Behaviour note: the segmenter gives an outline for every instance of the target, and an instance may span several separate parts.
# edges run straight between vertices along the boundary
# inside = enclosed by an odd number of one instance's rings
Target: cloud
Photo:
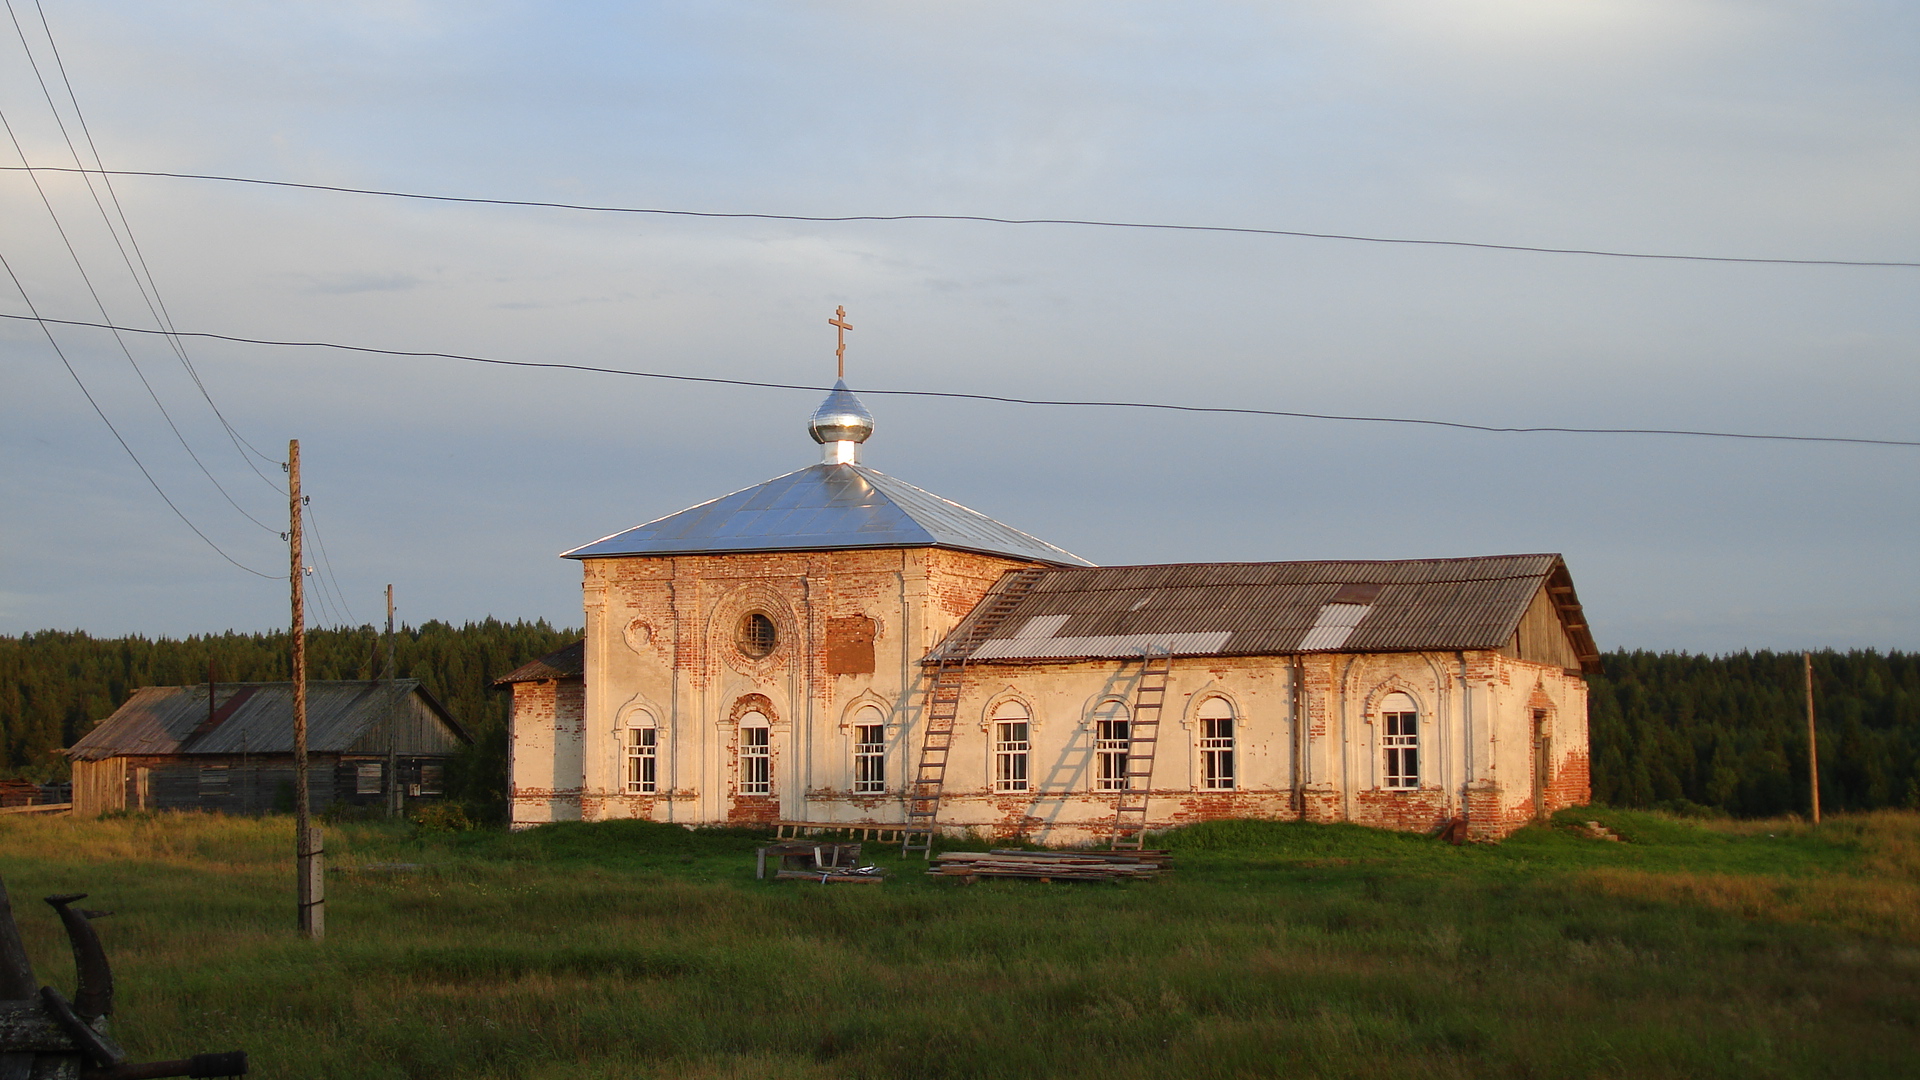
[[[1149,3],[550,5],[301,7],[264,16],[222,5],[111,6],[80,2],[49,13],[109,163],[427,191],[710,210],[1100,217],[1655,250],[1910,257],[1920,242],[1920,108],[1898,41],[1920,17],[1905,12],[1693,2],[1373,2],[1175,8]],[[1034,396],[1124,398],[1512,423],[1691,426],[1912,437],[1920,326],[1909,273],[1660,264],[1262,238],[920,222],[837,224],[671,219],[419,203],[129,178],[115,184],[181,328],[803,383],[832,371],[830,311],[845,303],[856,325],[847,360],[858,384]],[[1920,628],[1873,613],[1919,606],[1911,455],[1598,438],[1415,434],[1383,426],[1062,410],[876,397],[875,465],[1101,560],[1409,556],[1563,549],[1608,644],[1708,647],[1796,643],[1794,611],[1822,634],[1915,647]],[[261,447],[301,437],[335,565],[353,596],[394,581],[419,615],[578,618],[577,569],[552,552],[812,461],[809,395],[189,341],[196,367],[230,419]],[[0,362],[26,392],[0,397],[0,458],[76,480],[11,486],[0,630],[74,624],[164,632],[279,624],[285,598],[231,573],[151,495],[37,338],[9,332]],[[107,336],[62,332],[76,364],[159,477],[222,542],[253,543],[181,452]],[[32,192],[15,178],[3,184],[11,263],[46,311],[88,318],[92,303]],[[240,463],[160,340],[131,342],[195,445],[263,521],[285,509]],[[110,312],[130,321],[147,315],[81,185],[50,189]],[[23,66],[0,64],[0,98],[36,157],[65,152]]]
[[[423,283],[423,278],[407,273],[376,273],[362,272],[324,275],[293,275],[305,278],[306,282],[301,291],[324,295],[342,295],[371,292],[401,292],[416,289]]]

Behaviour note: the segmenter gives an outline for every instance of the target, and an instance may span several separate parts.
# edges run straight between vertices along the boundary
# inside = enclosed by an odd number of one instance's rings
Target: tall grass
[[[144,1059],[244,1046],[266,1077],[1433,1077],[1702,1077],[1920,1075],[1920,939],[1899,918],[1877,923],[1848,896],[1920,887],[1920,816],[1882,813],[1807,828],[1789,823],[1704,824],[1617,813],[1608,823],[1637,842],[1605,844],[1561,828],[1528,830],[1501,846],[1461,846],[1349,827],[1223,821],[1168,836],[1179,867],[1163,880],[1125,886],[990,882],[968,887],[920,876],[924,863],[883,859],[896,873],[884,886],[824,887],[752,880],[753,835],[624,823],[432,836],[377,823],[331,830],[327,941],[312,945],[293,935],[289,823],[184,815],[85,822],[17,817],[0,822],[0,864],[43,981],[71,987],[72,964],[41,894],[82,889],[119,914],[101,924],[120,979],[119,1037]]]

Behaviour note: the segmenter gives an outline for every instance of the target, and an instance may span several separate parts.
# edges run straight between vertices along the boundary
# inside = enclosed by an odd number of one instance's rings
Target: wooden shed
[[[74,814],[93,817],[112,810],[196,809],[248,815],[291,810],[294,785],[292,683],[280,682],[142,688],[66,752],[72,762]],[[439,798],[443,794],[447,762],[472,737],[415,679],[308,682],[307,697],[310,799],[316,812],[341,803],[399,812],[412,800]]]

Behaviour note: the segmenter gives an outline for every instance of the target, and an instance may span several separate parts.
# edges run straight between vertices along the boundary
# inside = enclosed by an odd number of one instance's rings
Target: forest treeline
[[[53,751],[71,744],[141,687],[204,683],[211,665],[219,682],[279,681],[291,678],[289,633],[228,633],[179,639],[134,637],[96,639],[82,632],[43,631],[15,637],[0,636],[0,776],[24,776],[43,782],[66,775],[66,763]],[[395,630],[392,646],[393,677],[418,679],[475,737],[474,745],[457,761],[449,781],[453,791],[483,812],[496,816],[505,806],[508,695],[491,689],[492,680],[580,638],[580,630],[556,629],[545,622],[488,620],[456,626],[436,620]],[[314,629],[307,633],[307,677],[318,680],[375,678],[384,673],[389,654],[384,633],[367,627]]]
[[[1802,659],[1799,653],[1745,652],[1720,657],[1619,650],[1604,656],[1605,674],[1589,678],[1594,801],[1610,805],[1763,816],[1806,811],[1809,791]],[[175,639],[95,638],[79,632],[41,632],[0,639],[0,775],[50,779],[65,774],[64,760],[52,752],[70,744],[141,686],[203,683],[210,659],[221,681],[276,681],[289,677],[287,634],[222,634]],[[1823,808],[1836,811],[1920,805],[1920,654],[1859,650],[1813,654]],[[489,689],[494,679],[581,636],[578,630],[490,619],[457,627],[436,621],[395,633],[396,676],[417,678],[475,734],[476,743],[458,765],[457,792],[482,812],[497,813],[504,803],[508,695]],[[363,627],[313,630],[307,635],[310,679],[374,678],[385,663],[384,635]]]
[[[1589,678],[1594,801],[1614,806],[1713,810],[1750,817],[1807,812],[1810,796],[1804,671],[1802,653],[1744,652],[1718,657],[1620,650],[1604,656],[1605,674]],[[1920,809],[1920,654],[1857,650],[1811,654],[1822,810],[1861,810],[1897,806]]]

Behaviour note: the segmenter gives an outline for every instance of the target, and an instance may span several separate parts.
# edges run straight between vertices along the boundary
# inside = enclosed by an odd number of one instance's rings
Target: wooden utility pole
[[[311,825],[308,761],[304,603],[304,579],[302,521],[303,497],[301,492],[299,442],[291,439],[289,446],[288,469],[289,479],[292,634],[292,678],[296,829],[296,866],[299,930],[304,937],[317,940],[324,936],[324,874],[320,831]]]
[[[389,583],[386,587],[386,666],[383,678],[390,679],[396,677],[395,662],[393,585]]]
[[[1821,821],[1820,788],[1817,755],[1817,743],[1815,731],[1814,686],[1810,651],[1803,654],[1806,703],[1807,733],[1809,748],[1809,767],[1811,794],[1811,819],[1816,826]]]
[[[403,801],[399,784],[394,726],[390,718],[387,725],[388,737],[387,761],[385,766],[386,808],[389,817],[399,817]],[[394,617],[393,586],[390,582],[386,587],[386,664],[382,678],[390,681],[396,675],[394,659]]]

